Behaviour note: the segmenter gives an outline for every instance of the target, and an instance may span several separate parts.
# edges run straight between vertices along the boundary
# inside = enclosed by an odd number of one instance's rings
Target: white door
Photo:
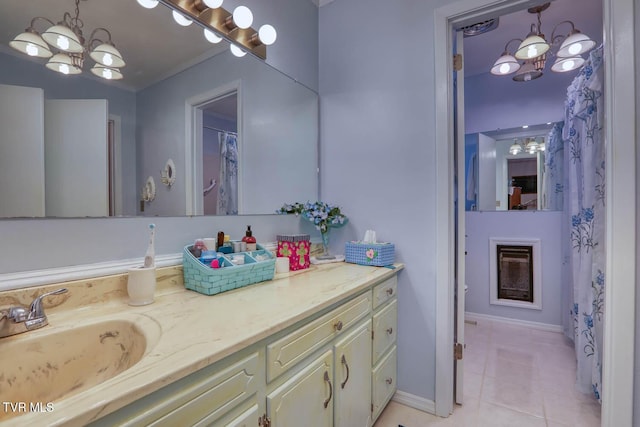
[[[64,217],[109,216],[108,148],[107,142],[108,128],[108,106],[106,100],[45,100],[45,161],[46,193],[46,216]]]
[[[335,383],[334,426],[339,427],[371,427],[371,395],[372,357],[371,320],[367,319],[351,333],[335,345]]]
[[[45,213],[44,143],[44,93],[42,89],[7,85],[0,85],[0,217],[43,217]]]
[[[455,142],[457,184],[456,223],[456,271],[455,312],[454,349],[458,349],[456,353],[462,356],[464,352],[464,325],[465,303],[465,204],[466,196],[464,181],[465,167],[465,160],[464,156],[465,150],[464,105],[464,72],[462,66],[455,74],[455,86],[456,106],[455,110],[456,120]],[[454,370],[455,374],[455,403],[463,404],[464,359],[456,357]],[[456,35],[456,53],[463,56],[463,31],[458,31]]]

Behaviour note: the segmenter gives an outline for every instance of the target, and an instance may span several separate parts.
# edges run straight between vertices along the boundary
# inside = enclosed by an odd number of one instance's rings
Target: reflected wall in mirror
[[[225,41],[213,45],[203,37],[203,29],[194,25],[182,28],[174,22],[170,10],[162,5],[148,11],[132,0],[80,1],[80,14],[86,32],[99,27],[107,28],[127,64],[121,68],[122,80],[105,81],[88,71],[94,61],[88,60],[81,75],[63,75],[45,68],[46,59],[29,57],[9,47],[8,43],[30,25],[33,17],[44,16],[56,22],[67,12],[74,12],[74,0],[7,0],[0,3],[0,149],[0,180],[16,185],[3,185],[0,191],[0,217],[78,217],[147,215],[152,216],[172,216],[214,214],[212,210],[205,210],[205,192],[220,191],[220,185],[210,188],[213,177],[204,174],[205,126],[209,119],[204,107],[221,94],[233,90],[236,94],[236,128],[220,129],[237,133],[237,212],[241,214],[270,214],[286,200],[316,200],[318,193],[318,95],[250,54],[240,59],[231,54]],[[142,189],[150,176],[161,184],[167,159],[173,159],[176,169],[175,181],[171,186],[157,185],[155,200],[142,202]]]
[[[466,210],[492,211],[507,210],[563,210],[563,175],[564,152],[562,141],[562,121],[520,128],[504,129],[465,135],[465,156]]]

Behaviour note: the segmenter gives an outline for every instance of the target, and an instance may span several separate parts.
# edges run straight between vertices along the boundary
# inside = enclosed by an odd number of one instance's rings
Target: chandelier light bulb
[[[38,56],[39,51],[38,47],[31,43],[27,43],[26,48],[25,46],[26,53],[30,56]]]
[[[261,26],[258,33],[260,41],[264,44],[268,46],[268,45],[272,45],[276,41],[277,37],[277,33],[274,27],[268,24],[266,24]]]
[[[557,57],[568,57],[577,56],[587,52],[593,48],[596,43],[587,36],[575,29],[562,43],[557,53]]]
[[[576,56],[572,57],[564,58],[559,57],[556,61],[551,68],[553,72],[566,72],[574,70],[580,67],[584,64],[585,60],[580,56]]]
[[[61,64],[59,67],[59,72],[61,72],[63,74],[68,75],[69,73],[69,68],[67,64]]]
[[[182,26],[187,26],[191,25],[193,21],[192,20],[185,17],[185,16],[175,10],[171,12],[175,21],[175,22]]]
[[[213,9],[221,7],[223,3],[223,0],[204,0],[204,4],[208,7]]]
[[[156,0],[137,0],[138,4],[145,8],[150,9],[154,8],[158,5],[158,1]]]
[[[30,28],[24,32],[16,36],[13,40],[9,42],[9,46],[18,51],[26,54],[30,56],[34,56],[44,58],[50,58],[53,54],[49,48],[49,46],[36,31]]]
[[[113,65],[113,58],[110,53],[106,53],[103,57],[103,64],[109,66]]]
[[[217,35],[213,32],[208,29],[204,28],[204,35],[207,41],[214,44],[219,43],[223,39]]]
[[[239,28],[244,29],[251,27],[253,20],[253,16],[251,11],[248,7],[244,6],[239,6],[234,9],[233,14],[233,21]]]
[[[62,50],[66,50],[65,51],[69,49],[70,43],[68,38],[62,35],[59,35],[56,40],[56,46]]]
[[[516,59],[511,55],[507,52],[504,52],[502,56],[495,62],[491,69],[491,74],[498,75],[505,75],[510,74],[519,70],[520,65]]]
[[[107,67],[103,65],[99,64],[95,64],[91,69],[92,73],[97,76],[107,80],[119,80],[123,78],[122,74],[118,68],[111,67]]]
[[[230,48],[231,52],[234,56],[238,57],[242,57],[246,55],[246,52],[235,45],[231,43]]]

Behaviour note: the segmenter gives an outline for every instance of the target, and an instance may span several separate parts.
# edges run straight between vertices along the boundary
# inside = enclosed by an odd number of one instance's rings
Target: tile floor
[[[465,324],[466,347],[464,375],[464,406],[455,405],[454,414],[447,418],[440,418],[391,401],[373,427],[418,427],[441,426],[472,427],[593,427],[600,426],[600,404],[590,395],[584,395],[574,390],[576,364],[573,348],[563,335],[494,321],[479,321],[477,325]]]

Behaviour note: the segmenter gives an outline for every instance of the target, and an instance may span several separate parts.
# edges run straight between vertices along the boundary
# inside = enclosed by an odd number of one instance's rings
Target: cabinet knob
[[[337,331],[341,331],[343,327],[343,325],[342,321],[339,321],[334,324],[334,329]]]
[[[393,295],[394,291],[393,288],[388,288],[386,291],[386,292],[389,296]]]
[[[391,385],[393,383],[393,379],[390,377],[391,378],[387,378],[385,382],[389,385]]]
[[[390,327],[385,331],[390,335],[393,333],[393,329],[394,328]]]

